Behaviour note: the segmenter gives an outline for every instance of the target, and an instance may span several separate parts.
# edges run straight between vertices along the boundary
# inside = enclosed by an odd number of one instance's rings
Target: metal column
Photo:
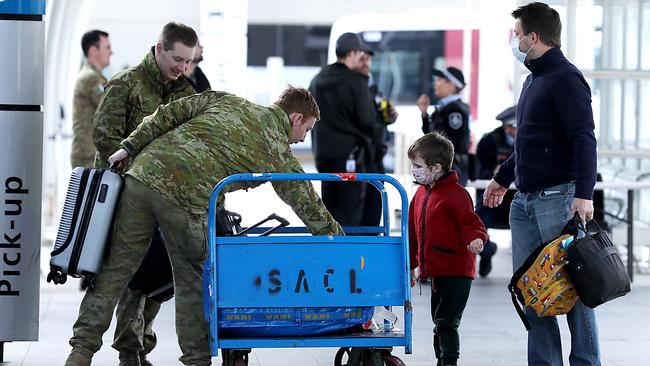
[[[2,317],[0,324],[0,342],[17,341],[38,341],[41,226],[41,211],[43,132],[44,47],[45,31],[43,16],[45,12],[45,0],[5,0],[0,2],[0,40],[3,50],[0,54],[0,140],[0,238],[0,313]]]

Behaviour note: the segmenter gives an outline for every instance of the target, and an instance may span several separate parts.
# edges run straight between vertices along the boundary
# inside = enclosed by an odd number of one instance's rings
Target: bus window
[[[374,81],[382,92],[390,98],[397,105],[414,105],[418,97],[422,94],[430,95],[434,104],[437,100],[432,92],[432,77],[431,68],[436,67],[443,67],[449,64],[451,60],[445,60],[445,30],[427,30],[425,31],[405,31],[361,32],[360,34],[364,41],[370,45],[374,52],[372,72]]]

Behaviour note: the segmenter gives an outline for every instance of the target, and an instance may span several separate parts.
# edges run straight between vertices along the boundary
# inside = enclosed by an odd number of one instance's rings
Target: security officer
[[[125,176],[124,186],[114,221],[111,251],[105,260],[94,291],[87,293],[81,304],[75,331],[76,343],[72,353],[88,353],[89,340],[81,337],[92,337],[95,352],[101,343],[101,335],[109,326],[116,299],[142,259],[149,244],[149,232],[160,226],[173,265],[176,308],[176,324],[180,347],[183,353],[179,360],[186,365],[204,366],[211,364],[208,325],[204,317],[202,295],[202,263],[207,257],[206,235],[209,197],[215,184],[232,173],[281,172],[303,173],[300,164],[291,151],[290,144],[302,141],[319,116],[318,106],[307,90],[289,87],[274,105],[265,108],[229,93],[208,91],[185,98],[160,107],[121,143],[122,148],[110,157],[109,161],[122,163],[130,157],[135,157]],[[289,204],[313,235],[342,235],[343,231],[324,206],[310,182],[275,181],[272,185],[280,197]],[[230,191],[258,186],[264,182],[243,182],[229,187]]]
[[[445,69],[432,69],[433,74],[436,78],[434,84],[434,94],[439,98],[439,102],[430,117],[427,113],[427,109],[430,103],[430,98],[426,95],[421,95],[416,102],[422,114],[422,129],[425,134],[434,131],[440,132],[450,139],[454,147],[455,156],[452,168],[458,172],[460,185],[465,186],[468,180],[469,166],[468,150],[470,142],[470,133],[469,124],[470,110],[468,105],[461,101],[460,93],[466,85],[463,73],[455,67],[449,67]]]
[[[501,126],[483,136],[479,142],[476,153],[479,164],[479,179],[490,179],[497,172],[499,167],[512,153],[514,149],[514,141],[516,133],[516,120],[515,116],[516,105],[506,109],[497,115],[496,119],[502,122]],[[483,205],[483,196],[484,190],[477,190],[476,211],[487,228],[502,229],[509,229],[509,210],[515,191],[509,190],[504,197],[504,201],[502,205],[495,208],[488,208]],[[480,254],[479,273],[481,277],[487,276],[492,268],[491,260],[497,249],[497,244],[489,240]]]
[[[93,116],[108,80],[101,73],[110,63],[112,52],[108,33],[100,30],[92,30],[87,32],[82,36],[81,45],[85,57],[85,61],[75,83],[73,102],[73,139],[71,149],[71,167],[92,167],[96,150],[92,138]]]
[[[138,127],[144,117],[154,112],[158,106],[195,93],[191,86],[181,76],[194,58],[194,51],[198,38],[194,30],[183,24],[171,22],[164,26],[157,44],[148,52],[140,64],[117,74],[107,85],[94,117],[94,140],[97,151],[95,159],[95,167],[108,167],[107,158],[120,147],[120,142]],[[131,366],[150,365],[145,356],[156,346],[156,336],[151,327],[154,319],[160,308],[160,303],[145,296],[138,291],[134,291],[127,288],[122,295],[117,312],[117,324],[113,347],[119,351],[120,366]],[[74,329],[74,335],[70,342],[73,347],[73,354],[66,365],[83,365],[101,345],[101,337],[97,337],[97,330],[77,324]],[[164,246],[160,239],[152,241],[152,246]],[[84,350],[89,352],[74,353],[74,350]],[[90,325],[99,320],[88,319]]]

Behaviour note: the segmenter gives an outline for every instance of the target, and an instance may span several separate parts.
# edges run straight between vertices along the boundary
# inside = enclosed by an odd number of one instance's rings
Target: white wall
[[[438,6],[456,6],[463,7],[469,0],[389,0],[272,0],[249,0],[249,22],[255,24],[299,24],[330,25],[337,19],[344,15],[365,12],[381,13],[392,12],[400,12],[410,8],[428,8]]]
[[[146,1],[138,0],[92,0],[92,5],[88,19],[80,19],[79,22],[85,22],[87,31],[94,28],[106,31],[110,34],[110,38],[114,54],[108,69],[110,76],[128,66],[132,66],[140,62],[146,53],[156,42],[163,26],[170,21],[178,21],[199,30],[199,0],[150,0]]]

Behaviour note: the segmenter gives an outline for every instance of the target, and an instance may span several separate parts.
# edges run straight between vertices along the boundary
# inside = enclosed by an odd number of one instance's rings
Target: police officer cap
[[[516,119],[515,115],[516,111],[516,105],[508,108],[499,113],[495,118],[500,121],[504,123],[513,127],[516,127]]]
[[[449,67],[445,69],[433,69],[432,72],[434,76],[441,77],[446,79],[450,81],[458,90],[462,90],[466,85],[463,74],[460,70],[454,67]]]
[[[339,37],[336,42],[336,54],[346,54],[351,51],[355,50],[365,52],[372,52],[369,46],[363,42],[357,34],[349,32],[345,32]]]

